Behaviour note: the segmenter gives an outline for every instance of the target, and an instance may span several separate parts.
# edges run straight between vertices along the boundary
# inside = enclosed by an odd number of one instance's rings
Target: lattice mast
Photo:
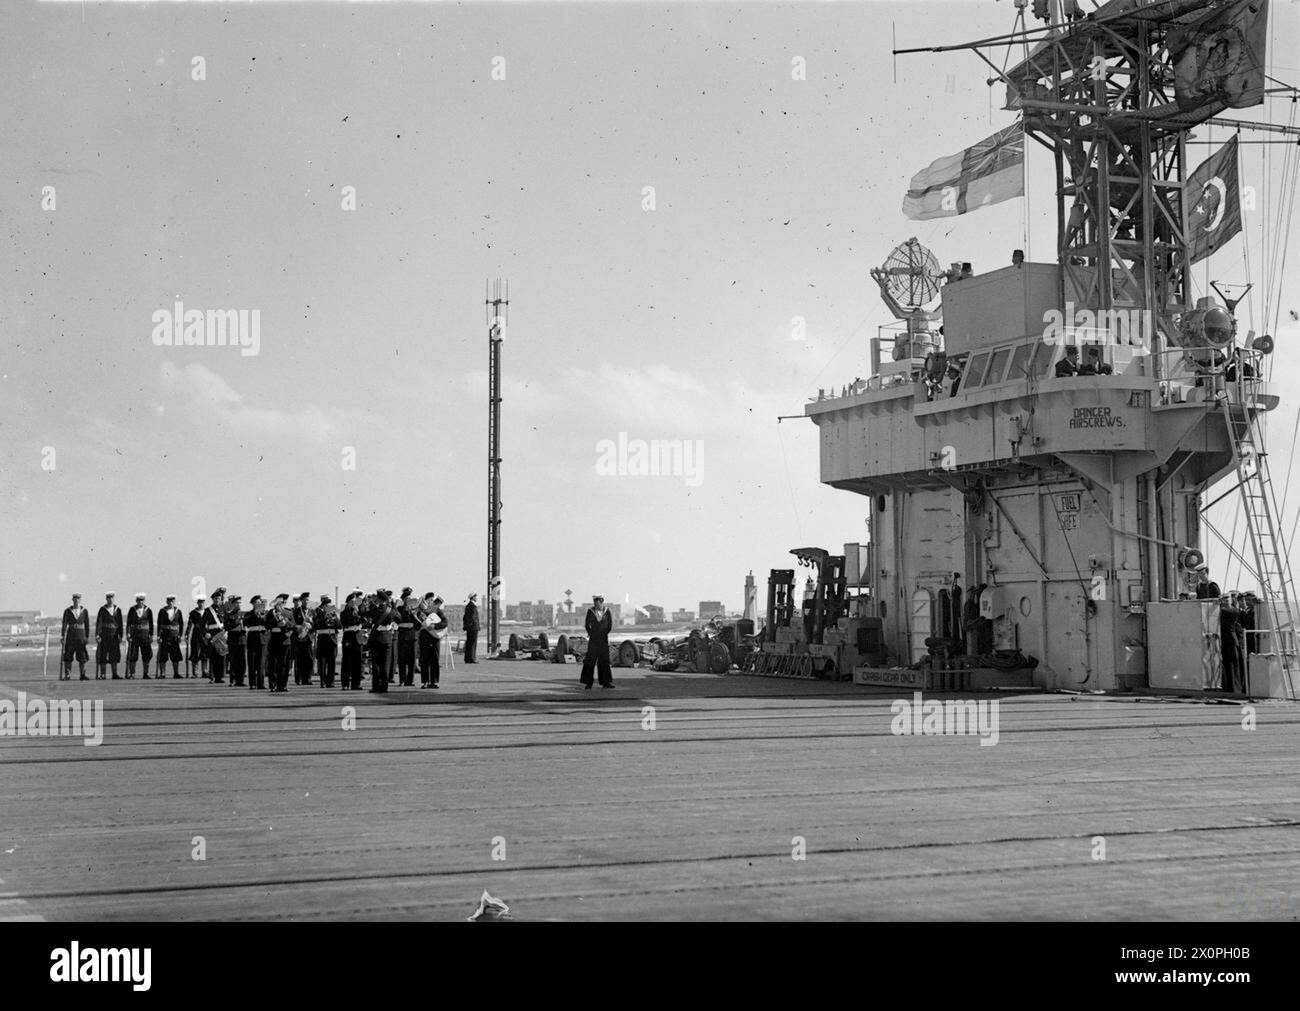
[[[508,310],[508,283],[498,279],[485,287],[485,304],[488,328],[489,360],[489,418],[487,568],[487,593],[485,599],[487,643],[487,656],[494,656],[500,649],[499,635],[501,584],[501,430],[502,380],[501,349]]]

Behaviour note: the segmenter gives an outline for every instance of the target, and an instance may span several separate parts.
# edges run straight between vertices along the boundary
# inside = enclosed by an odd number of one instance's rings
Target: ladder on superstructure
[[[1252,409],[1253,395],[1259,379],[1244,379],[1244,367],[1241,363],[1237,380],[1224,380],[1224,391],[1219,397],[1228,431],[1243,509],[1264,605],[1271,628],[1255,630],[1257,644],[1267,635],[1270,649],[1280,663],[1288,698],[1296,699],[1297,639],[1293,607],[1297,599],[1289,558],[1279,527],[1279,515],[1260,427],[1261,413]]]

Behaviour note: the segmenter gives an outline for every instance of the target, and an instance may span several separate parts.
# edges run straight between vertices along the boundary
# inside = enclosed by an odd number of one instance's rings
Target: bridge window
[[[1032,346],[1027,344],[1016,347],[1011,363],[1007,378],[1011,380],[1024,380],[1028,373],[1028,361],[1032,348],[1039,345]]]
[[[1005,372],[1006,364],[1011,352],[1011,348],[1003,348],[994,353],[986,381],[986,386],[1001,382]]]
[[[981,353],[973,356],[967,370],[966,377],[962,384],[962,388],[968,390],[979,386],[983,383],[983,379],[989,359],[988,353]]]
[[[1056,349],[1056,344],[1040,343],[1035,346],[1034,356],[1030,367],[1032,372],[1040,377],[1049,375],[1053,369]]]

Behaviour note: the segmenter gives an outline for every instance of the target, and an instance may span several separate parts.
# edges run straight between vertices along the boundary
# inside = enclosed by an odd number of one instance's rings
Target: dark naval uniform
[[[1220,608],[1221,647],[1222,663],[1222,690],[1231,693],[1245,691],[1245,673],[1242,652],[1242,647],[1245,637],[1240,621],[1241,612],[1226,602]]]
[[[159,649],[157,675],[163,678],[165,665],[170,661],[173,667],[173,679],[180,679],[179,668],[182,662],[181,642],[184,630],[184,617],[179,608],[172,605],[160,609],[157,618],[158,643]]]
[[[97,679],[104,679],[105,664],[113,665],[113,678],[118,678],[116,667],[121,660],[120,644],[124,631],[124,624],[121,609],[115,605],[111,608],[106,604],[101,606],[97,615],[95,632],[96,638],[96,653]]]
[[[345,689],[359,689],[362,675],[362,647],[357,635],[364,625],[360,610],[355,603],[347,603],[340,614],[340,623],[342,630],[342,647],[341,686]]]
[[[463,621],[463,627],[466,637],[464,648],[464,663],[476,663],[476,652],[477,640],[480,624],[477,604],[471,599],[465,606]]]
[[[87,648],[90,633],[88,609],[79,605],[75,609],[71,606],[65,609],[62,617],[61,638],[63,642],[62,661],[65,670],[60,679],[71,680],[71,664],[74,659],[79,663],[81,679],[85,680],[84,668],[89,659]]]
[[[126,678],[133,678],[137,659],[142,662],[144,679],[149,679],[149,669],[153,654],[152,645],[154,630],[154,617],[151,609],[137,603],[130,608],[126,615],[126,632],[128,647],[126,666]]]
[[[416,664],[416,650],[421,622],[415,608],[403,602],[397,609],[398,622],[397,655],[398,681],[401,686],[412,686]]]
[[[369,643],[371,656],[372,682],[371,692],[386,693],[388,689],[390,662],[395,632],[398,621],[398,611],[389,602],[385,601],[375,608],[371,634]]]
[[[250,689],[265,689],[265,662],[266,612],[259,614],[255,607],[242,615],[246,636],[248,682]]]
[[[585,621],[585,626],[588,637],[587,651],[584,659],[580,680],[583,685],[590,687],[593,682],[593,668],[597,668],[600,682],[603,687],[609,687],[613,685],[609,654],[609,634],[612,628],[612,616],[607,607],[602,618],[598,618],[594,608],[588,608]]]
[[[222,620],[226,633],[228,652],[226,660],[232,686],[243,687],[245,683],[246,661],[246,642],[247,636],[243,614],[237,602],[233,601],[226,607]]]
[[[210,604],[203,612],[201,621],[209,665],[209,672],[213,683],[223,683],[226,659],[228,652],[228,641],[224,649],[217,640],[217,635],[224,632],[224,623],[216,605]],[[225,641],[224,634],[221,641]]]
[[[290,637],[293,631],[291,613],[286,609],[276,606],[266,614],[266,626],[268,631],[267,652],[267,665],[271,692],[287,692]]]
[[[316,645],[316,660],[317,674],[322,687],[333,688],[335,675],[338,631],[340,626],[340,616],[332,602],[323,602],[315,611],[312,618],[312,628]]]
[[[448,623],[440,607],[435,605],[422,613],[423,621],[419,636],[419,654],[421,681],[422,686],[438,688],[440,675],[440,657],[441,641],[436,633],[447,628]]]
[[[188,677],[196,677],[196,669],[201,670],[207,654],[206,646],[203,633],[203,609],[195,606],[187,616],[189,631],[188,662],[189,666]]]
[[[292,640],[292,656],[295,684],[306,685],[311,684],[313,659],[311,630],[312,624],[312,612],[305,601],[294,605],[293,616],[294,634]]]

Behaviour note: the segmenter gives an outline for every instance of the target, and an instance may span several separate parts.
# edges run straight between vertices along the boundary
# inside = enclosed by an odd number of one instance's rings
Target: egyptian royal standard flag
[[[1018,122],[964,151],[939,159],[913,177],[903,205],[903,213],[910,219],[927,219],[964,214],[971,210],[1023,195],[1024,132]]]
[[[1265,54],[1268,41],[1268,0],[1236,0],[1231,2],[1208,5],[1210,12],[1196,21],[1173,29],[1169,35],[1167,46],[1174,69],[1175,98],[1181,111],[1200,117],[1209,117],[1225,107],[1243,108],[1263,103],[1265,90]]]
[[[1184,232],[1188,249],[1188,263],[1194,263],[1208,256],[1242,230],[1239,189],[1237,140],[1235,136],[1204,162],[1186,180],[1183,186]]]

